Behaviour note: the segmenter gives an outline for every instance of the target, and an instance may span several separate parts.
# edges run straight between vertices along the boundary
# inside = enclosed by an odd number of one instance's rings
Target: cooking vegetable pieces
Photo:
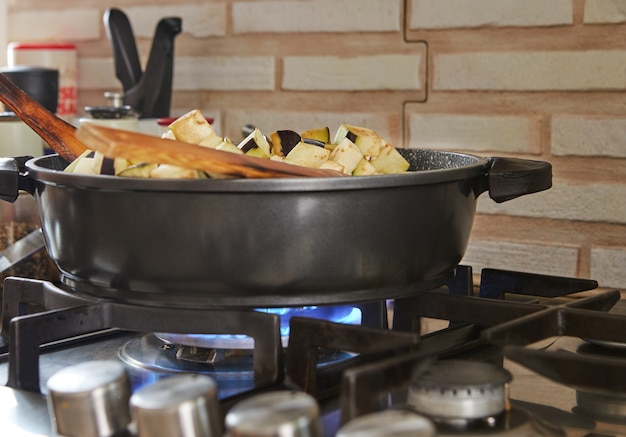
[[[210,124],[198,109],[194,109],[171,123],[163,138],[186,142],[217,150],[273,160],[306,167],[333,170],[346,175],[362,176],[367,175],[405,173],[409,168],[409,162],[390,144],[371,129],[345,124],[341,125],[331,140],[328,126],[299,133],[291,130],[279,130],[266,137],[257,127],[238,144],[233,143],[230,139],[218,136]],[[224,175],[174,165],[132,161],[124,157],[107,158],[100,152],[87,150],[66,168],[67,172],[82,174],[105,174],[126,177],[198,179],[209,178],[220,178]]]

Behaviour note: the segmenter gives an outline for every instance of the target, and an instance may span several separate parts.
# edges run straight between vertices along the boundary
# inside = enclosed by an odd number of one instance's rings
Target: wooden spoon
[[[42,138],[54,151],[67,160],[71,161],[77,157],[88,148],[75,137],[75,128],[71,125],[51,112],[34,99],[28,95],[3,74],[0,74],[0,100],[9,108],[26,124]]]
[[[206,171],[210,173],[233,177],[254,178],[309,177],[330,177],[343,176],[343,174],[333,170],[312,168],[212,149],[189,143],[106,127],[89,123],[84,123],[76,131],[76,137],[90,149],[101,152],[105,156],[111,158],[122,157],[134,161],[173,165]]]

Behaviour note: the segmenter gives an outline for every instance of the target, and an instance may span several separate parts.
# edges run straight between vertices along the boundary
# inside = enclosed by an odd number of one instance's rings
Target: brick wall
[[[182,16],[184,32],[176,40],[173,116],[197,107],[215,118],[219,132],[238,139],[241,125],[252,122],[266,132],[281,128],[301,130],[326,124],[334,129],[343,121],[372,127],[399,146],[467,151],[486,156],[517,156],[550,161],[554,168],[554,187],[548,191],[497,205],[483,194],[465,261],[478,269],[485,266],[594,278],[607,287],[626,287],[626,78],[626,0],[246,0],[244,0],[201,1],[121,0],[116,3],[131,18],[142,58],[146,60],[157,19],[169,15]],[[55,40],[75,42],[79,50],[80,76],[79,106],[101,104],[103,91],[121,88],[114,74],[110,47],[102,23],[106,2],[23,0],[8,3],[8,41]]]

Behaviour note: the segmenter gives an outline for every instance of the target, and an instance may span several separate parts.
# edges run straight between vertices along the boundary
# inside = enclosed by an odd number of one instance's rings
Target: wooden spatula
[[[309,177],[330,177],[343,176],[343,174],[333,170],[312,168],[289,164],[262,158],[252,157],[213,149],[175,140],[165,139],[153,136],[86,123],[76,129],[76,137],[90,149],[101,152],[105,156],[110,158],[121,157],[134,161],[173,165],[206,171],[211,173],[234,177],[253,178]]]
[[[0,100],[9,108],[26,124],[42,138],[53,150],[64,158],[69,161],[73,160],[86,150],[85,145],[80,142],[75,136],[75,128],[71,125],[51,112],[34,99],[28,95],[3,74],[0,73]]]

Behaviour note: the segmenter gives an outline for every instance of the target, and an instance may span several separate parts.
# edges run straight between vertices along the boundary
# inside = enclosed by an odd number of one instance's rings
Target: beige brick
[[[275,87],[275,59],[270,56],[255,56],[225,57],[216,56],[199,58],[182,57],[175,60],[174,79],[173,87],[177,90],[265,90],[273,91]]]
[[[2,0],[0,0],[0,47],[4,49],[0,50],[0,65],[4,66],[7,65],[7,54],[4,48],[7,47],[9,42],[7,33],[8,23],[7,17],[8,13],[7,2]]]
[[[624,142],[626,135],[626,118],[593,118],[581,116],[563,116],[552,117],[551,134],[551,154],[558,155],[603,156],[609,157],[626,158],[626,146]]]
[[[619,23],[626,22],[626,1],[622,0],[585,0],[584,17],[584,23],[590,24],[593,23]]]
[[[483,52],[448,54],[434,56],[434,90],[503,90],[516,91],[579,90],[623,90],[626,86],[626,52],[621,50],[596,51],[580,51],[506,52],[491,53]]]
[[[579,252],[577,247],[502,241],[472,240],[461,263],[471,266],[476,274],[483,268],[494,268],[569,277],[576,277]]]
[[[593,222],[626,223],[626,202],[615,200],[626,198],[626,184],[609,184],[591,183],[583,185],[574,185],[555,180],[551,189],[541,192],[528,195],[499,204],[492,201],[485,192],[479,199],[478,211],[483,213],[504,214],[529,217],[543,217],[555,219],[580,220]]]
[[[10,41],[38,41],[45,40],[68,41],[81,41],[97,39],[101,37],[102,12],[97,8],[74,8],[72,9],[50,10],[40,9],[29,11],[17,11],[10,13],[8,21],[8,36]]]
[[[573,23],[571,0],[551,0],[547,8],[545,0],[412,0],[411,7],[410,25],[411,29],[437,29],[475,27],[487,26],[491,27],[506,26],[544,26],[565,25]]]
[[[295,0],[261,1],[237,1],[232,4],[233,30],[236,34],[262,32],[398,32],[401,28],[401,10],[402,0],[328,0],[300,1]]]
[[[423,66],[423,58],[421,54],[407,55],[395,54],[349,57],[313,56],[291,56],[284,59],[284,73],[282,87],[289,90],[420,90],[424,87],[422,72]]]
[[[115,68],[112,58],[89,58],[79,57],[78,62],[78,73],[79,89],[88,90],[111,90],[109,91],[121,90],[121,84],[115,75]]]
[[[623,268],[626,264],[626,247],[619,247],[615,248],[607,247],[597,247],[591,249],[591,278],[597,280],[601,286],[608,287],[615,287],[620,289],[626,291],[626,269]]]
[[[236,135],[243,125],[251,124],[259,128],[262,132],[269,134],[280,129],[287,129],[299,132],[314,128],[328,126],[332,137],[341,123],[345,123],[369,127],[390,141],[400,141],[393,135],[394,131],[393,126],[399,123],[398,114],[394,113],[387,114],[328,112],[324,111],[317,112],[295,111],[281,111],[233,110],[228,112],[229,129],[227,135]]]
[[[143,6],[134,6],[124,7],[123,10],[128,16],[133,27],[133,31],[136,37],[152,38],[157,24],[160,19],[164,17],[180,17],[182,20],[182,26],[183,32],[188,33],[196,37],[224,36],[226,32],[227,13],[225,2],[207,2],[200,4],[195,4],[191,3],[187,4]]]
[[[409,119],[410,138],[409,143],[410,147],[433,149],[477,151],[475,152],[493,151],[515,153],[539,153],[539,119],[531,116],[506,116],[491,114],[468,115],[454,114],[412,114]]]

